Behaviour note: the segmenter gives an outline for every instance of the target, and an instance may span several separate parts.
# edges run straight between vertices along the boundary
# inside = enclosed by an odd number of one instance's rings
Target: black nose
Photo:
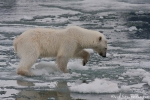
[[[102,53],[99,53],[100,56],[102,56]]]
[[[105,55],[101,57],[106,57],[106,55]]]
[[[101,55],[99,56],[106,57],[106,54],[100,53],[98,54]]]

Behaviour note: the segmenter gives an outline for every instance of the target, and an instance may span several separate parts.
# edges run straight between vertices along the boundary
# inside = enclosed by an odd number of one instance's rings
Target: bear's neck
[[[87,48],[96,48],[97,46],[97,40],[95,40],[99,37],[96,35],[95,35],[93,31],[91,31],[89,32],[83,33],[82,37],[80,37],[79,41],[81,48],[84,48],[82,49]]]
[[[96,46],[94,42],[94,40],[93,42],[91,38],[90,40],[82,40],[82,42],[80,42],[81,49],[82,47],[84,49],[85,48],[89,49],[96,48]]]

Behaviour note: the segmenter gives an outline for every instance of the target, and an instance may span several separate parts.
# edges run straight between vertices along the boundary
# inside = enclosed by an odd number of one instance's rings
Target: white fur
[[[45,28],[37,28],[28,30],[23,33],[14,40],[14,48],[18,55],[21,59],[17,73],[21,75],[31,75],[31,73],[29,73],[29,70],[35,62],[39,57],[56,57],[56,61],[58,68],[64,72],[67,72],[66,67],[67,69],[67,64],[69,59],[73,57],[76,58],[82,58],[83,60],[83,65],[85,65],[89,59],[90,56],[88,52],[83,49],[88,48],[89,48],[93,49],[99,53],[105,55],[107,46],[107,41],[104,35],[99,32],[85,29],[81,28],[77,26],[73,26],[65,29],[58,29],[60,30]],[[103,38],[101,39],[103,40],[99,40],[99,37]]]

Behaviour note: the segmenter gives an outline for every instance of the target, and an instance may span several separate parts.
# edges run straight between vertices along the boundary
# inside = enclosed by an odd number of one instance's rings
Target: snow
[[[79,84],[69,84],[67,85],[71,85],[69,89],[71,90],[71,92],[87,93],[116,93],[120,91],[120,89],[118,87],[117,83],[112,82],[105,79],[101,79],[97,78],[92,82],[87,83],[89,84],[85,83]]]

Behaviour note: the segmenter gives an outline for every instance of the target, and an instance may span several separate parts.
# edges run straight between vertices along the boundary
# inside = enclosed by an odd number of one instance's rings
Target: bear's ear
[[[99,41],[103,40],[102,39],[101,35],[99,38]]]

